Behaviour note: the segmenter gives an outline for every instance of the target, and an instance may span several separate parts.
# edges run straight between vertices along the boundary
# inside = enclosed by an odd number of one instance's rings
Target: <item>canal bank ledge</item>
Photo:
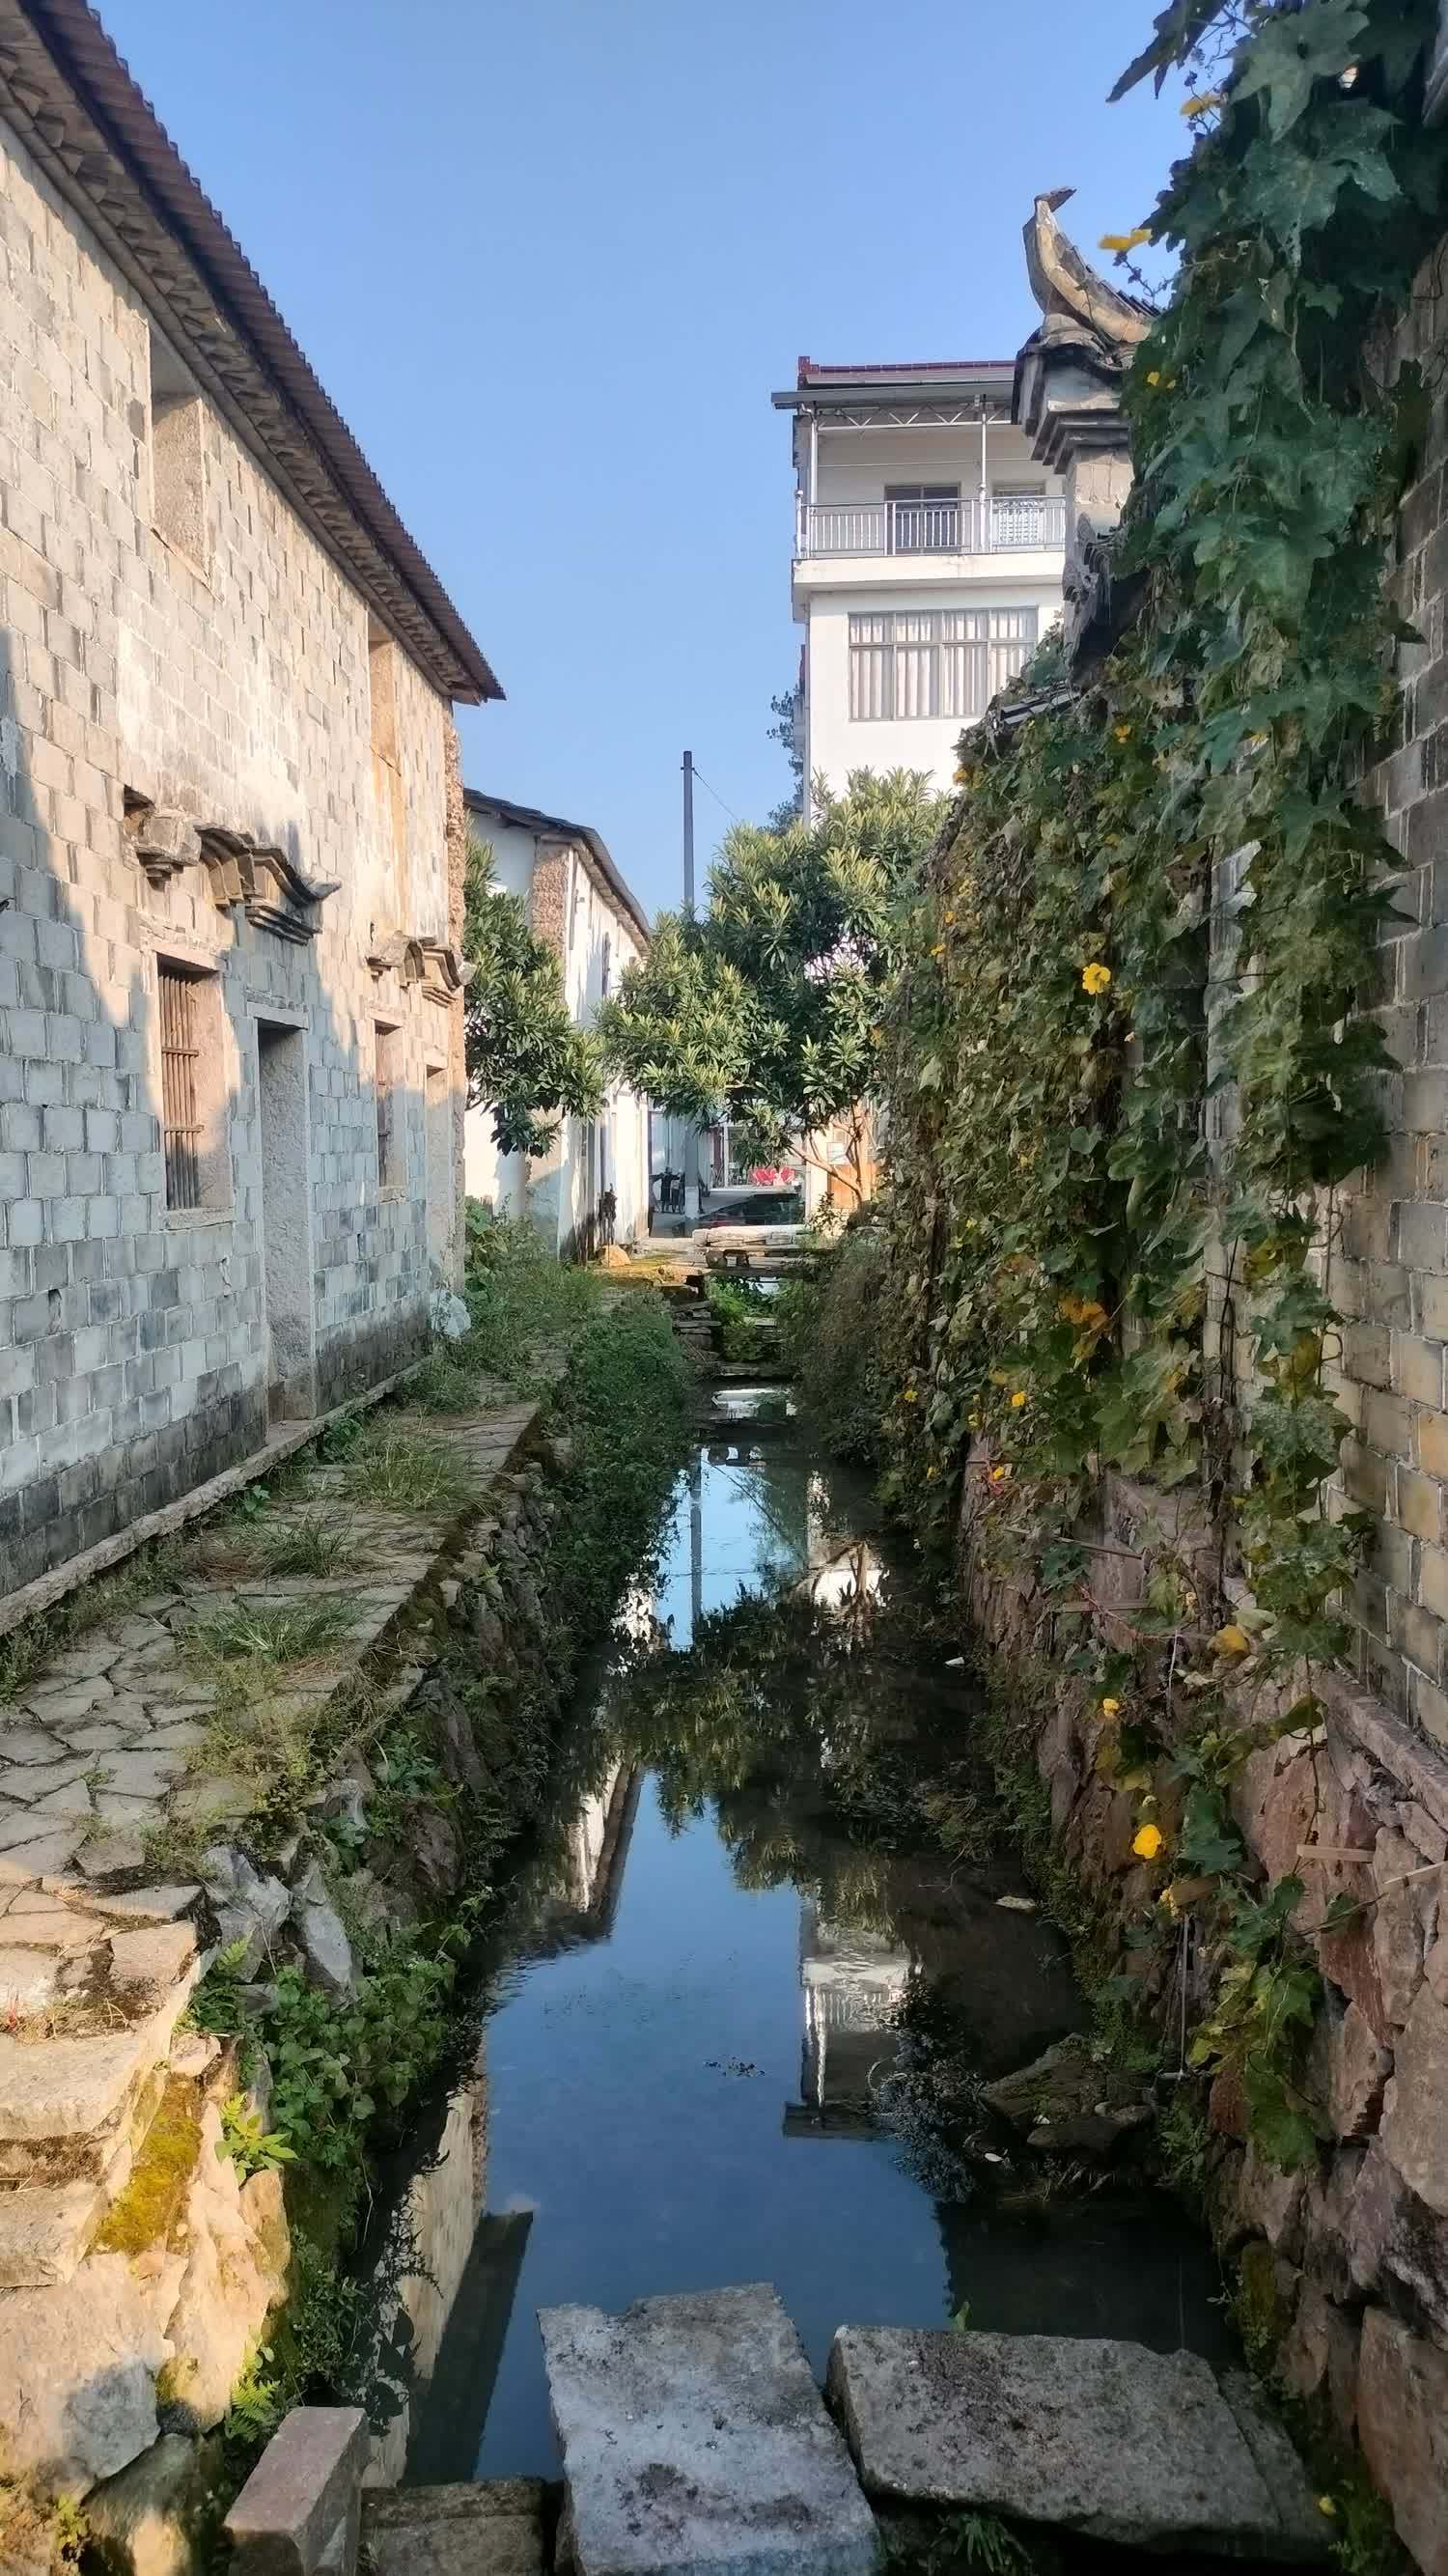
[[[576,1646],[567,1615],[546,1606],[555,1553],[598,1506],[570,1437],[566,1381],[576,1351],[533,1352],[529,1398],[422,1416],[400,1406],[294,1460],[281,1484],[119,1578],[116,1615],[68,1615],[66,1644],[15,1664],[0,1718],[0,2568],[33,2576],[87,2554],[132,2576],[171,2576],[207,2563],[227,2501],[287,2393],[271,2344],[293,2334],[301,2253],[314,2300],[332,2295],[362,2183],[365,2123],[436,2074],[446,1995],[470,1909],[527,1808],[522,1772],[567,1687]],[[272,2131],[274,2034],[321,2031],[358,2061],[345,2102],[323,2101],[292,2155]],[[314,2243],[300,2245],[288,2204],[299,2172]]]

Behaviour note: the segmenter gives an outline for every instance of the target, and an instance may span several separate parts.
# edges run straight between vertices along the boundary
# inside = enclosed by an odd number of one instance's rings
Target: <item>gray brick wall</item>
[[[1402,862],[1392,895],[1402,919],[1383,928],[1379,1016],[1397,1068],[1381,1084],[1390,1148],[1375,1171],[1344,1197],[1338,1237],[1330,1252],[1330,1290],[1349,1318],[1336,1388],[1357,1430],[1346,1448],[1339,1499],[1371,1508],[1379,1523],[1355,1597],[1359,1673],[1370,1688],[1441,1744],[1448,1739],[1448,1046],[1448,400],[1437,392],[1421,474],[1402,505],[1391,594],[1424,641],[1399,647],[1397,725],[1365,787]],[[1398,339],[1398,356],[1425,360],[1430,381],[1442,382],[1445,329],[1436,281],[1426,274]]]
[[[395,660],[406,848],[401,864],[372,786],[365,606],[213,408],[204,410],[206,575],[150,525],[149,318],[135,293],[3,126],[0,130],[0,946],[0,1575],[14,1587],[215,1473],[265,1436],[269,1374],[256,1021],[272,1012],[306,1030],[316,1403],[321,1406],[399,1365],[422,1344],[430,1284],[423,1101],[429,1064],[461,1077],[458,1011],[367,967],[367,952],[390,927],[445,939],[449,926],[446,810],[451,710],[400,649]],[[216,972],[220,995],[222,1209],[168,1212],[161,1144],[157,956]],[[217,906],[201,866],[151,886],[125,827],[126,791],[285,850],[311,880],[339,880],[314,942],[296,945]],[[379,1189],[372,1033],[379,1015],[400,1029],[401,1188]]]

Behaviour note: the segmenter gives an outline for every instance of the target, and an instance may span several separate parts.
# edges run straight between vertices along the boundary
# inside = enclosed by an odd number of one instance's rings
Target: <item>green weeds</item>
[[[321,1594],[307,1598],[277,1602],[260,1602],[238,1598],[195,1622],[177,1636],[184,1659],[195,1667],[208,1670],[238,1661],[271,1667],[309,1663],[324,1659],[350,1635],[354,1615],[352,1602],[342,1594]]]
[[[343,1493],[355,1503],[445,1519],[457,1518],[481,1499],[476,1475],[464,1455],[446,1442],[390,1427],[383,1419],[364,1428],[340,1461],[344,1470]]]

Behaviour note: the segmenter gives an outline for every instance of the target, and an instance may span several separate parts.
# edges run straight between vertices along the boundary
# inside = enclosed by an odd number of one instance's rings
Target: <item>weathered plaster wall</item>
[[[184,552],[153,526],[151,326],[138,298],[8,130],[0,133],[0,487],[0,898],[0,1541],[7,1580],[19,1584],[217,1472],[265,1436],[268,1365],[256,1022],[269,1018],[304,1031],[308,1081],[314,1323],[311,1402],[323,1406],[411,1357],[425,1336],[429,1273],[424,1096],[430,1062],[459,1080],[458,1011],[367,967],[368,946],[388,924],[445,940],[450,916],[447,704],[394,646],[405,841],[402,865],[372,787],[366,607],[214,408],[200,404],[201,536]],[[337,880],[314,943],[295,945],[216,907],[204,867],[190,865],[159,890],[146,881],[124,827],[125,791],[283,849],[311,881]],[[158,955],[215,973],[221,998],[207,1041],[224,1068],[224,1103],[212,1137],[224,1203],[193,1214],[167,1210],[159,1128]],[[377,1020],[398,1026],[399,1185],[379,1188],[373,1068]]]

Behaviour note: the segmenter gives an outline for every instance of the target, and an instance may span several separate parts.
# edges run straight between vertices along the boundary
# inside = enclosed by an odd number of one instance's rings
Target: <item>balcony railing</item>
[[[1065,503],[1059,498],[991,494],[984,499],[821,503],[800,508],[796,550],[802,557],[960,555],[1065,548]]]

